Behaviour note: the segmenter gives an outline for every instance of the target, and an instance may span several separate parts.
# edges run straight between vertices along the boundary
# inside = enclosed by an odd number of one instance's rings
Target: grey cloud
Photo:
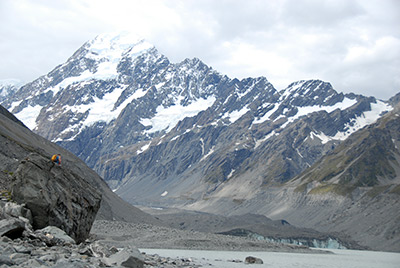
[[[281,19],[290,25],[313,27],[334,27],[348,19],[353,19],[358,16],[365,14],[365,9],[355,1],[338,0],[332,1],[304,0],[302,1],[286,1],[282,11]]]
[[[278,88],[284,88],[289,82],[299,79],[319,78],[333,83],[339,91],[371,92],[367,94],[386,99],[399,91],[399,49],[395,45],[400,42],[399,15],[400,2],[395,0],[329,0],[325,1],[313,0],[245,0],[193,0],[149,1],[132,1],[116,0],[111,3],[103,0],[91,2],[85,0],[69,1],[25,1],[1,0],[0,5],[0,53],[2,60],[0,67],[0,79],[10,78],[33,79],[47,72],[64,61],[86,41],[103,32],[124,29],[128,29],[141,34],[152,43],[174,63],[187,58],[197,57],[218,71],[231,77],[265,76]],[[385,50],[378,46],[383,39],[386,43]]]

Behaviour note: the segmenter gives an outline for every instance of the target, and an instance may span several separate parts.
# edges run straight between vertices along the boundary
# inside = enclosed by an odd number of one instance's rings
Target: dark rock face
[[[5,236],[11,238],[13,238],[20,237],[25,229],[25,224],[26,224],[23,220],[16,218],[10,218],[8,219],[4,219],[0,221],[0,236]]]
[[[27,208],[31,210],[33,219],[33,229],[40,229],[50,225],[58,227],[63,230],[77,242],[83,242],[88,236],[92,225],[100,206],[101,195],[80,176],[62,167],[54,165],[51,161],[38,154],[30,154],[26,159],[22,161],[13,177],[12,192],[13,199],[19,203],[25,203]]]

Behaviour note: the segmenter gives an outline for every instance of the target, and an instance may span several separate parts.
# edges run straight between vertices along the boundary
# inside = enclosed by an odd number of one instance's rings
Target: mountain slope
[[[134,222],[138,222],[157,223],[158,221],[149,215],[128,204],[111,191],[104,181],[92,170],[85,165],[81,160],[68,151],[56,145],[33,133],[21,123],[14,116],[0,105],[0,160],[0,188],[3,190],[9,190],[11,176],[15,171],[20,161],[33,151],[50,159],[51,155],[57,153],[61,154],[64,167],[70,169],[83,177],[94,187],[102,193],[102,201],[101,206],[96,219],[120,220]]]
[[[400,251],[400,227],[399,222],[400,200],[400,169],[399,132],[400,122],[399,103],[394,110],[386,114],[375,123],[356,132],[333,150],[324,156],[309,168],[283,185],[263,187],[260,182],[252,181],[258,189],[250,199],[241,194],[242,180],[230,180],[225,187],[209,196],[207,200],[198,201],[190,205],[190,209],[201,210],[215,213],[225,211],[226,215],[242,214],[248,211],[265,215],[273,219],[279,219],[283,218],[296,225],[312,228],[321,231],[339,232],[348,234],[359,243],[377,250],[394,251]]]
[[[371,245],[382,250],[400,250],[400,216],[398,212],[400,208],[399,200],[400,196],[400,107],[398,103],[394,110],[384,116],[375,123],[353,134],[330,154],[324,157],[305,172],[294,179],[292,183],[302,183],[295,190],[304,189],[307,195],[332,195],[341,196],[353,203],[339,213],[330,215],[330,224],[325,224],[325,226],[333,229],[352,233],[352,237]],[[336,166],[335,170],[331,166]]]
[[[351,136],[339,145],[337,149],[320,160],[311,168],[301,175],[300,179],[305,179],[306,183],[317,181],[324,184],[334,185],[332,184],[361,187],[383,186],[400,183],[400,150],[400,129],[399,106],[392,112],[382,117],[378,122],[363,129]]]

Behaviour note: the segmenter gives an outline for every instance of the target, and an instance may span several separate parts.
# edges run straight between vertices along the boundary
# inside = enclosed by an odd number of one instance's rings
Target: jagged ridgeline
[[[357,168],[363,171],[371,162],[384,163],[384,168],[375,167],[363,173],[371,177],[361,179],[353,177],[356,167],[346,171],[337,182],[336,177],[346,165],[339,165],[323,179],[314,177],[303,178],[301,183],[293,179],[310,168],[325,155],[335,154],[352,134],[376,122],[385,114],[394,112],[395,99],[391,102],[360,95],[338,93],[330,83],[314,80],[293,82],[286,89],[278,90],[264,77],[241,79],[233,79],[219,73],[198,59],[187,59],[179,63],[172,63],[152,45],[145,41],[126,35],[110,35],[104,34],[86,43],[65,62],[47,74],[22,87],[2,104],[37,133],[72,151],[98,172],[119,195],[131,203],[149,206],[174,206],[227,214],[242,213],[249,210],[272,217],[285,217],[310,227],[316,227],[331,213],[340,213],[339,204],[332,201],[330,210],[310,221],[303,220],[296,202],[303,201],[305,213],[312,208],[311,201],[316,202],[311,189],[320,196],[340,193],[337,200],[348,201],[348,197],[363,187],[376,187],[398,183],[399,174],[398,147],[394,147],[391,156],[383,156],[379,146],[366,157],[379,157],[380,161],[364,160]],[[348,164],[358,160],[357,156],[345,158]],[[333,190],[344,186],[347,192]],[[393,138],[387,136],[384,146]]]

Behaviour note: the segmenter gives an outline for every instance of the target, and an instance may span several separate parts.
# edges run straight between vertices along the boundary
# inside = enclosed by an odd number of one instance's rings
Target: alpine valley
[[[233,79],[219,73],[196,58],[173,64],[150,43],[126,34],[115,35],[103,34],[84,44],[68,60],[45,75],[15,90],[1,104],[36,133],[76,154],[100,175],[117,194],[132,204],[145,207],[169,208],[205,212],[225,216],[242,215],[248,213],[260,214],[275,220],[283,219],[293,225],[325,232],[335,232],[347,235],[361,245],[375,250],[400,251],[400,94],[384,101],[371,97],[336,92],[330,83],[318,80],[298,81],[279,91],[264,77]]]

